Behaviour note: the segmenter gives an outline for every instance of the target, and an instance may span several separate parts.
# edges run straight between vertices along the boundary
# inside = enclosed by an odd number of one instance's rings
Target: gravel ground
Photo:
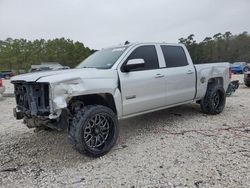
[[[93,159],[80,154],[72,148],[68,141],[66,132],[51,132],[41,131],[36,133],[31,129],[26,128],[21,121],[16,121],[12,116],[12,109],[15,105],[14,98],[0,98],[0,105],[1,109],[0,118],[0,187],[7,187],[132,187],[238,187],[250,187],[250,132],[247,132],[247,128],[231,128],[235,127],[250,127],[250,88],[241,85],[239,90],[231,97],[227,99],[227,104],[224,112],[216,116],[208,116],[201,113],[199,106],[195,104],[185,105],[125,120],[120,122],[120,136],[116,145],[110,153],[98,159]],[[6,80],[5,83],[11,91],[11,87]],[[241,75],[234,77],[241,79]]]

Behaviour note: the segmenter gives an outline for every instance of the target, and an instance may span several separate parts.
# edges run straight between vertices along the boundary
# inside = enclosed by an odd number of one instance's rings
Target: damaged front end
[[[17,108],[16,106],[17,115],[19,111],[20,113],[19,117],[26,116],[47,116],[50,114],[49,95],[49,84],[47,83],[35,83],[19,82],[15,83],[14,81],[14,88],[16,100]]]
[[[24,123],[30,128],[37,127],[43,127],[45,126],[54,129],[61,130],[67,127],[68,121],[67,115],[67,111],[63,110],[60,114],[60,118],[51,119],[49,117],[52,111],[50,103],[50,95],[51,95],[49,83],[26,82],[12,82],[14,85],[15,96],[17,105],[14,109],[14,116],[18,119],[24,119]]]

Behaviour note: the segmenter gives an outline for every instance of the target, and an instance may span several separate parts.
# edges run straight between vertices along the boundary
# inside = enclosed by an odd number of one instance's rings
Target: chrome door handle
[[[155,78],[161,78],[165,76],[161,74],[157,74],[156,73]]]
[[[189,70],[188,69],[187,74],[193,74],[195,72],[193,70]]]

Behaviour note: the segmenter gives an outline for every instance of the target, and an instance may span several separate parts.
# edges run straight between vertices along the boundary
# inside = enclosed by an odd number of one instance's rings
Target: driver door
[[[145,63],[143,68],[134,69],[127,72],[123,72],[122,67],[118,71],[122,96],[123,110],[123,116],[128,116],[131,114],[140,113],[146,111],[152,110],[166,105],[166,84],[165,75],[163,69],[159,69],[159,62],[157,52],[155,45],[143,45],[145,46],[140,46],[133,50],[131,54],[128,57],[123,64],[124,66],[130,59],[143,59]]]

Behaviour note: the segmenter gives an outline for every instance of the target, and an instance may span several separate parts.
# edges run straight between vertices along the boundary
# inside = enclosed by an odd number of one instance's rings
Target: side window
[[[173,67],[177,67],[186,66],[188,65],[188,61],[187,60],[186,55],[183,48],[179,46],[161,46],[162,51],[164,56],[167,68]]]
[[[140,68],[133,71],[145,70],[156,69],[160,68],[159,67],[159,65],[157,53],[156,49],[154,45],[149,45],[145,46],[142,46],[137,48],[130,54],[125,63],[126,64],[129,60],[134,59],[144,59],[145,63],[145,64],[144,68]]]

